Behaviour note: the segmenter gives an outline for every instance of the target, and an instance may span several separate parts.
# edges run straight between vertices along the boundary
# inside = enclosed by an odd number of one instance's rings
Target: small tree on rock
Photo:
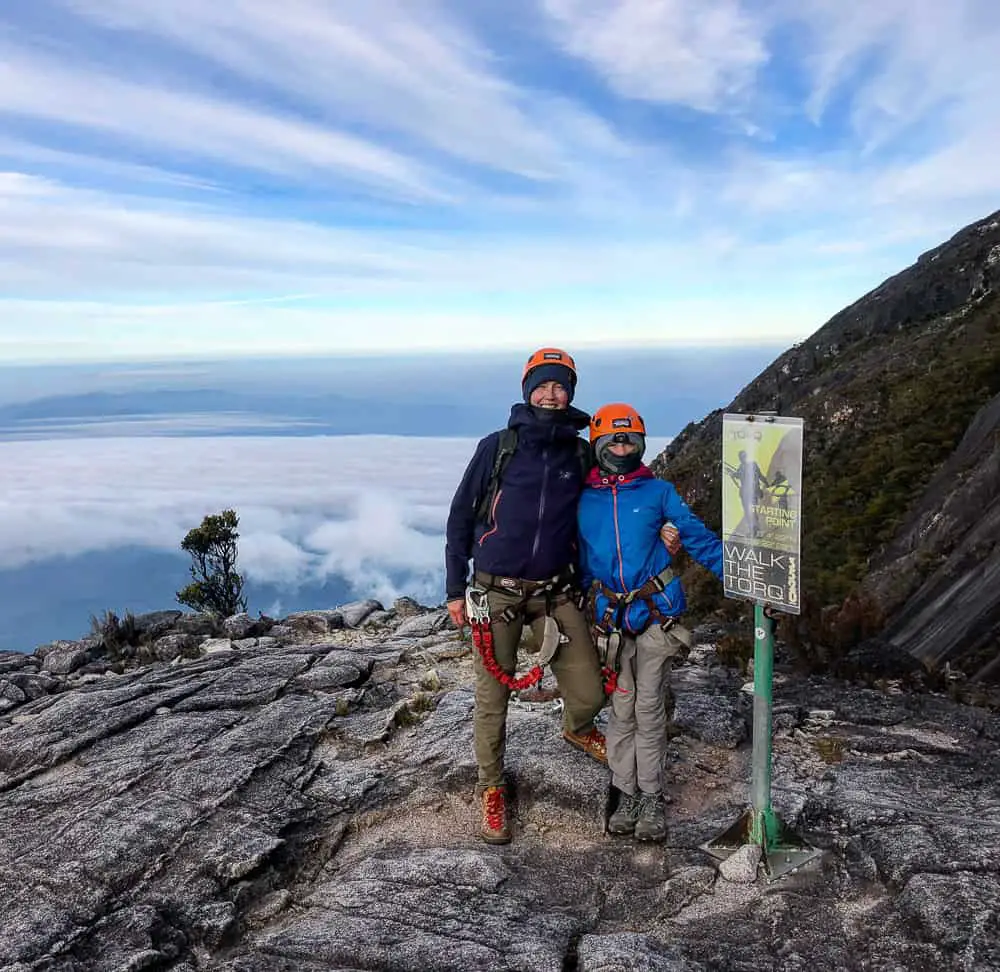
[[[193,582],[176,594],[178,602],[194,609],[228,617],[246,610],[246,599],[243,594],[244,578],[236,569],[239,516],[234,510],[226,510],[218,514],[206,515],[200,526],[189,531],[182,542],[181,548],[191,556],[193,562],[190,569]]]

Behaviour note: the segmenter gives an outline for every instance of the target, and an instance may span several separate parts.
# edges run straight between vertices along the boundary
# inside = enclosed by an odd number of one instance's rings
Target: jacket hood
[[[550,429],[555,430],[556,435],[576,438],[578,431],[589,426],[590,415],[571,405],[566,410],[546,410],[544,417],[540,417],[539,411],[532,406],[521,403],[512,405],[508,426],[519,430],[549,433]]]
[[[605,473],[597,466],[593,467],[588,475],[585,486],[600,488],[609,487],[613,485],[625,485],[639,480],[655,478],[651,470],[643,463],[637,470],[631,473],[618,476]]]

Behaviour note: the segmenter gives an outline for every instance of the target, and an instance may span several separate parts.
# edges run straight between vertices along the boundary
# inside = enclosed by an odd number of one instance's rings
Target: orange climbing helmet
[[[630,405],[623,403],[613,403],[602,406],[594,414],[589,425],[590,444],[595,444],[598,439],[605,436],[614,436],[620,432],[621,437],[611,441],[633,441],[628,438],[629,433],[645,436],[646,432],[644,421],[638,412]]]
[[[574,359],[566,352],[556,348],[543,348],[534,352],[528,359],[524,367],[522,375],[522,382],[526,379],[531,371],[536,368],[544,365],[557,364],[567,367],[572,373],[575,380],[576,370]]]
[[[597,409],[590,422],[590,440],[596,462],[602,473],[620,476],[635,472],[640,466],[645,450],[645,425],[643,419],[633,407],[624,403],[612,403]],[[637,447],[628,454],[621,456],[612,452],[611,447],[617,443],[629,443]]]
[[[526,361],[522,374],[522,390],[525,403],[529,402],[531,394],[537,387],[547,381],[556,381],[565,388],[571,402],[574,394],[577,378],[575,362],[569,354],[561,349],[549,347],[537,350]]]

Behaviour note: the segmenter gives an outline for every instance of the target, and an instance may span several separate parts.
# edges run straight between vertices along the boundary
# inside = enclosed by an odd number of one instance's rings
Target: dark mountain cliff
[[[786,634],[826,663],[859,645],[902,648],[928,665],[960,665],[969,675],[997,674],[1000,630],[1000,308],[1000,216],[999,212],[971,225],[832,318],[809,339],[785,352],[723,408],[688,426],[653,464],[654,471],[676,483],[687,500],[715,529],[721,526],[720,438],[723,412],[776,411],[805,419],[803,542],[804,595],[802,619],[785,623]],[[716,593],[702,595],[701,606],[709,606]]]

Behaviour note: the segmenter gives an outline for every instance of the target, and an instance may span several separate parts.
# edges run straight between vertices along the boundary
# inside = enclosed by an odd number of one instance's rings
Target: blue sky
[[[837,0],[285,0],[33,0],[0,10],[0,360],[71,360],[243,353],[306,353],[562,345],[798,341],[836,311],[963,225],[1000,207],[1000,6],[991,0],[841,2]]]

